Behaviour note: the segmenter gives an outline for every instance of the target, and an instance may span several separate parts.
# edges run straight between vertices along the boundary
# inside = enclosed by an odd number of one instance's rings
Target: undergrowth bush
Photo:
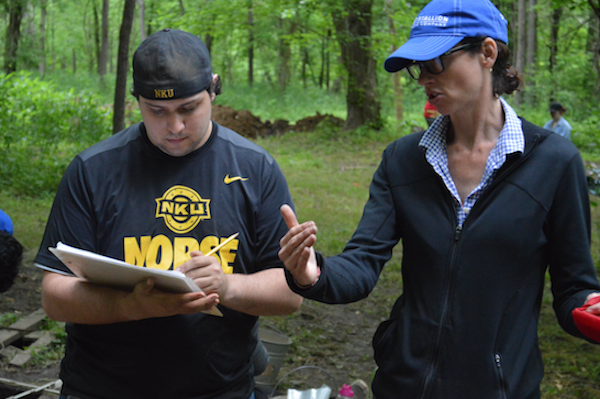
[[[0,190],[10,188],[13,193],[34,196],[47,192],[54,192],[65,168],[76,153],[96,142],[110,135],[112,107],[102,105],[102,101],[92,93],[83,91],[77,92],[73,89],[62,90],[51,82],[43,81],[26,72],[11,74],[0,74],[1,109],[0,116],[0,160]]]

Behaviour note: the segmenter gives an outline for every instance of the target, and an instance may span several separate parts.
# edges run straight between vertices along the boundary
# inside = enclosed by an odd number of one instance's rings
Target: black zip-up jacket
[[[526,151],[510,156],[468,215],[462,227],[458,226],[454,203],[444,183],[427,162],[418,144],[423,133],[403,137],[388,146],[371,184],[370,195],[360,224],[342,254],[327,258],[317,257],[323,273],[315,287],[304,290],[295,285],[290,274],[286,273],[291,289],[305,297],[327,303],[345,303],[359,300],[369,295],[398,241],[402,240],[403,250],[402,271],[404,289],[393,308],[389,319],[380,325],[373,340],[378,371],[373,382],[373,390],[377,399],[464,399],[539,398],[543,367],[537,336],[537,329],[546,271],[550,272],[555,312],[562,327],[570,334],[583,337],[572,321],[571,310],[582,305],[589,293],[600,289],[590,252],[590,228],[589,199],[582,160],[575,146],[565,139],[523,120]]]

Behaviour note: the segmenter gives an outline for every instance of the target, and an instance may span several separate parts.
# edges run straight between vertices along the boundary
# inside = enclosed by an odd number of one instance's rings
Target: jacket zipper
[[[419,398],[426,399],[430,391],[432,379],[441,357],[441,353],[440,349],[443,330],[447,316],[452,282],[452,272],[454,268],[456,260],[456,251],[463,227],[467,220],[465,220],[462,225],[457,225],[454,234],[454,245],[451,258],[450,276],[447,287],[442,310],[442,315],[440,321],[440,325],[437,332],[434,348],[434,358],[424,382],[422,395]],[[507,167],[503,172],[494,178],[492,184],[488,187],[477,201],[475,205],[467,217],[469,219],[473,217],[473,211],[491,191],[492,188],[519,165],[527,159],[540,141],[540,138],[537,134],[533,139],[532,148],[528,151],[520,158]],[[501,378],[503,398],[507,398],[506,388],[502,371],[500,354],[496,354],[495,359]],[[448,191],[448,196],[452,196]]]
[[[503,399],[507,399],[508,398],[506,386],[506,381],[505,381],[501,362],[501,358],[500,354],[496,353],[494,356],[495,363],[498,370],[499,376],[500,385],[502,397]]]
[[[452,272],[453,272],[456,260],[456,252],[459,239],[463,228],[462,225],[457,225],[454,234],[454,246],[452,252],[449,274],[448,283],[445,293],[444,301],[442,309],[442,314],[440,320],[440,324],[437,331],[434,349],[434,358],[432,364],[431,364],[425,380],[421,399],[424,399],[428,396],[433,378],[435,372],[441,359],[441,351],[440,349],[443,336],[443,328],[445,324],[448,313],[450,294],[452,290],[453,280]]]

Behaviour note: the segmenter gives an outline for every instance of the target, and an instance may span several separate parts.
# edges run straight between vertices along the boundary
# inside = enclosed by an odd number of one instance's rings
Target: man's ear
[[[212,103],[215,99],[217,94],[216,95],[216,90],[218,79],[219,79],[218,74],[213,74],[212,79],[212,87],[215,88],[210,94],[211,96],[211,101]]]

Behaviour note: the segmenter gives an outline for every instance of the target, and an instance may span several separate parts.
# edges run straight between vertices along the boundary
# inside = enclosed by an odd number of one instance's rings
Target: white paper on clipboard
[[[156,269],[136,266],[131,265],[123,261],[105,256],[89,251],[77,248],[58,242],[56,247],[49,247],[50,251],[60,260],[78,277],[88,282],[120,289],[132,290],[138,283],[152,277],[158,289],[169,292],[181,293],[202,291],[194,281],[178,271]],[[216,306],[209,311],[203,312],[217,316],[224,316]]]

